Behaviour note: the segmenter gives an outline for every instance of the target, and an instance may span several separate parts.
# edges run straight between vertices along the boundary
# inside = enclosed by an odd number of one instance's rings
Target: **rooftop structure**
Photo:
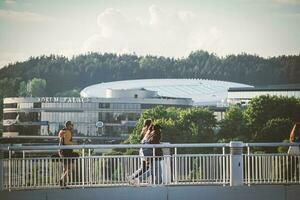
[[[133,80],[117,81],[97,84],[84,88],[81,92],[81,97],[93,97],[104,98],[109,97],[110,90],[121,90],[136,89],[138,88],[157,92],[157,95],[162,97],[185,98],[191,98],[195,105],[215,106],[223,102],[226,102],[227,95],[227,91],[229,88],[242,87],[250,88],[253,86],[238,83],[222,81],[201,79],[142,79],[138,80]]]
[[[300,98],[300,84],[284,84],[282,85],[269,85],[265,86],[247,87],[237,87],[229,88],[228,91],[228,98],[227,100],[229,104],[234,104],[247,105],[248,103],[251,99],[262,95],[279,96],[291,97]]]

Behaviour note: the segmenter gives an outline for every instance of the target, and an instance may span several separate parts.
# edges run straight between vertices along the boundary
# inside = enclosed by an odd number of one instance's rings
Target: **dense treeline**
[[[151,56],[119,55],[106,53],[104,54],[92,53],[85,55],[81,55],[74,57],[70,60],[64,57],[51,55],[52,56],[31,57],[28,61],[20,62],[6,66],[0,70],[0,80],[7,78],[9,79],[5,81],[17,80],[17,82],[26,81],[36,78],[46,79],[47,84],[47,95],[51,96],[57,93],[76,88],[82,88],[91,84],[110,81],[131,79],[150,78],[203,78],[237,82],[255,85],[272,84],[299,83],[298,78],[300,75],[300,55],[294,56],[284,56],[268,58],[264,58],[254,55],[243,54],[237,55],[230,55],[222,58],[204,51],[197,51],[191,53],[188,57],[179,59]]]
[[[45,96],[56,96],[64,94],[67,91],[79,90],[91,84],[110,81],[147,78],[199,78],[220,80],[237,82],[255,85],[299,83],[300,71],[300,55],[263,58],[256,55],[241,54],[239,55],[231,55],[224,57],[219,57],[204,51],[197,51],[192,53],[187,57],[178,59],[165,57],[149,56],[125,55],[91,53],[84,55],[80,55],[69,59],[65,57],[52,55],[48,56],[32,57],[27,61],[8,65],[0,70],[0,110],[1,109],[3,97],[16,96],[20,95],[20,85],[24,86],[24,84],[35,78],[41,79],[46,81]]]

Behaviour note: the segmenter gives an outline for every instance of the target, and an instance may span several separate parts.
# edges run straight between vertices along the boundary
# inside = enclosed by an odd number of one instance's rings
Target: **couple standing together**
[[[158,184],[162,182],[160,162],[163,155],[162,149],[160,148],[155,148],[154,151],[154,157],[153,154],[153,149],[151,148],[141,148],[139,152],[139,154],[141,157],[141,164],[140,168],[129,177],[129,183],[134,184],[138,181],[142,181],[149,177],[151,174],[152,178],[152,183]],[[151,119],[145,119],[144,122],[142,130],[140,136],[140,143],[143,144],[160,144],[161,136],[161,131],[162,127],[158,124],[153,124]]]

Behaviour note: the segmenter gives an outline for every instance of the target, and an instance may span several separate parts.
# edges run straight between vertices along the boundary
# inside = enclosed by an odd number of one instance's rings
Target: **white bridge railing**
[[[300,155],[284,153],[254,153],[256,154],[251,153],[251,148],[256,147],[272,148],[281,147],[286,147],[286,153],[289,146],[295,146],[299,147],[300,143],[249,143],[244,145],[247,149],[247,153],[243,155],[244,169],[243,168],[244,183],[249,185],[254,184],[300,184]]]
[[[188,184],[207,185],[229,185],[233,186],[246,184],[250,185],[255,184],[300,184],[300,155],[292,155],[275,153],[257,154],[251,152],[252,147],[273,147],[296,145],[300,144],[274,143],[258,143],[247,144],[239,142],[230,142],[232,143],[196,144],[170,144],[148,145],[83,145],[61,146],[26,146],[3,148],[2,153],[3,157],[0,161],[0,185],[2,190],[13,190],[66,187],[90,187],[119,186],[170,185],[184,185]],[[153,153],[158,148],[162,148],[164,152],[164,156],[157,156],[141,157],[138,155],[97,155],[100,150],[107,149],[118,149],[124,152],[127,149],[137,149],[142,148],[153,148]],[[71,149],[80,152],[80,157],[64,158],[50,156],[59,149]],[[143,159],[146,159],[149,167],[143,174],[134,179],[131,177],[140,167]],[[60,179],[63,172],[63,167],[70,167],[70,171],[67,177],[65,186],[60,185]]]

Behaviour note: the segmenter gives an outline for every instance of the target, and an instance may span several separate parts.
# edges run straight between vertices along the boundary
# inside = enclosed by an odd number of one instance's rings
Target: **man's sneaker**
[[[60,180],[59,183],[60,186],[62,187],[66,187],[66,182],[65,184],[64,180]]]
[[[127,175],[126,180],[130,185],[138,185],[138,180],[137,180],[132,176],[128,176]]]
[[[138,180],[136,179],[132,179],[130,180],[129,181],[130,186],[131,185],[138,186],[139,184],[138,185]]]

